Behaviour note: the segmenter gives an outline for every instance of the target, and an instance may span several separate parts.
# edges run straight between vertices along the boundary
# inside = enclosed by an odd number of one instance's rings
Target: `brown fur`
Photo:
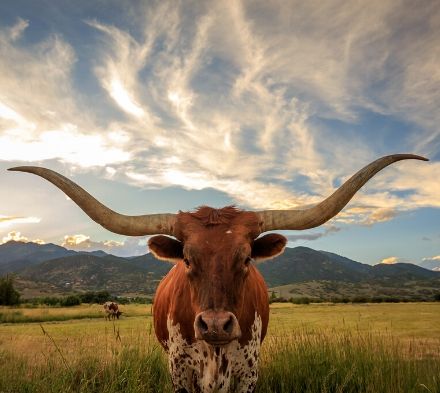
[[[252,212],[239,210],[232,205],[218,210],[203,205],[194,212],[180,212],[175,223],[175,236],[181,243],[182,255],[192,261],[190,271],[180,259],[176,265],[161,282],[156,293],[154,307],[154,314],[156,333],[162,345],[167,339],[167,317],[180,324],[183,335],[190,342],[195,341],[193,323],[197,313],[210,309],[226,310],[234,313],[239,321],[242,332],[242,343],[249,339],[249,328],[252,324],[256,312],[261,316],[263,324],[263,339],[267,328],[268,316],[268,305],[267,288],[261,275],[254,266],[244,267],[243,263],[247,256],[251,256],[254,240],[260,233],[258,216]],[[149,242],[150,250],[161,258],[165,258],[163,251],[164,243],[159,249],[153,237]],[[173,242],[171,254],[176,255],[175,246]]]
[[[191,215],[194,218],[198,219],[202,224],[206,226],[213,225],[226,224],[234,218],[240,214],[240,210],[234,206],[228,206],[223,208],[217,209],[206,206],[201,206],[195,210],[197,211],[186,213]]]
[[[233,206],[217,209],[203,206],[193,212],[179,212],[174,227],[174,235],[177,240],[164,236],[154,236],[149,241],[150,250],[159,258],[172,260],[176,264],[161,282],[156,292],[153,310],[155,334],[166,350],[169,342],[169,320],[177,327],[183,340],[190,346],[196,342],[194,323],[197,315],[202,312],[232,312],[237,318],[241,332],[238,342],[243,349],[252,339],[252,328],[257,317],[261,319],[261,342],[266,335],[269,316],[269,309],[267,287],[261,275],[251,262],[253,258],[267,259],[282,252],[287,239],[280,235],[272,234],[256,239],[261,232],[259,218],[254,212],[242,211]]]
[[[122,313],[119,309],[118,304],[115,302],[108,301],[103,304],[105,314],[105,318],[109,320],[112,319],[119,319],[119,318]]]

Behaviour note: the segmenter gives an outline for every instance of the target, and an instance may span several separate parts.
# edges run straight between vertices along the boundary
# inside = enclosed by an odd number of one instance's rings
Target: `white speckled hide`
[[[225,346],[215,347],[208,344],[204,341],[200,341],[190,344],[181,336],[179,324],[174,325],[170,319],[167,320],[169,339],[167,343],[169,358],[169,366],[175,391],[184,389],[188,392],[217,393],[233,392],[238,393],[250,393],[254,391],[258,376],[258,361],[261,343],[262,320],[260,316],[256,314],[252,328],[252,339],[242,348],[236,339]],[[230,385],[234,379],[234,387]]]

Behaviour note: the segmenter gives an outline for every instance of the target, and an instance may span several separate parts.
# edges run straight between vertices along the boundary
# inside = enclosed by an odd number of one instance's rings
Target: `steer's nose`
[[[217,311],[209,310],[200,313],[196,316],[194,324],[196,339],[203,340],[212,345],[224,345],[241,336],[241,330],[237,318],[233,313],[225,311]]]

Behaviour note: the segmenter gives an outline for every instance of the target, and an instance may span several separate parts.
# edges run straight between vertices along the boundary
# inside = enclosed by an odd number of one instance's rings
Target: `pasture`
[[[440,303],[402,303],[398,304],[325,304],[307,305],[275,304],[271,305],[271,318],[268,335],[263,345],[257,392],[385,392],[440,392]],[[0,393],[39,392],[58,392],[111,393],[172,392],[165,357],[154,336],[150,305],[134,305],[120,306],[124,314],[117,322],[106,322],[100,305],[83,305],[69,308],[0,308]]]

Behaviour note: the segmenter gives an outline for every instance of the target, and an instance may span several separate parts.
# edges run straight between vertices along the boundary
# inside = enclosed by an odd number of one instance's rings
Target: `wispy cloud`
[[[423,258],[423,261],[430,260],[436,260],[440,261],[440,255],[436,256],[428,257]]]
[[[422,263],[421,261],[420,266],[425,268],[437,271],[440,271],[440,255],[436,255],[436,256],[422,258]]]
[[[325,236],[329,234],[334,233],[340,231],[340,228],[339,228],[335,226],[327,226],[324,231],[319,232],[315,233],[304,233],[292,235],[287,235],[286,238],[287,238],[289,242],[294,242],[302,240],[311,241],[316,240]]]
[[[423,7],[409,9],[405,2],[385,1],[369,2],[367,13],[364,4],[339,1],[319,5],[306,2],[210,2],[191,7],[164,1],[154,4],[146,4],[127,9],[133,17],[133,26],[125,27],[91,19],[84,21],[91,33],[90,44],[97,48],[85,64],[102,90],[98,95],[103,112],[96,112],[93,106],[83,104],[85,95],[75,83],[74,72],[80,59],[69,39],[54,34],[33,45],[20,45],[30,21],[18,20],[16,24],[0,31],[0,145],[5,148],[1,160],[42,161],[52,159],[83,167],[108,166],[107,177],[143,187],[178,186],[187,189],[213,188],[226,193],[240,205],[253,208],[290,208],[317,203],[331,193],[337,184],[380,155],[416,149],[416,153],[431,155],[440,152],[439,113],[434,104],[440,100],[439,52],[440,8],[430,1]],[[387,170],[365,188],[334,222],[369,225],[391,219],[401,212],[422,207],[440,207],[440,185],[435,180],[440,164],[408,162]],[[386,117],[418,130],[403,133],[373,130],[369,133],[357,128],[366,115]],[[105,119],[97,120],[97,113],[106,113]]]
[[[114,142],[93,120],[93,113],[81,107],[81,96],[73,87],[72,72],[76,62],[76,55],[73,47],[57,35],[51,35],[45,40],[30,46],[24,46],[19,43],[20,37],[25,34],[29,23],[19,19],[14,26],[0,31],[0,132],[1,160],[14,161],[38,161],[56,159],[72,164],[87,167],[128,161],[131,155],[123,149],[123,144]]]
[[[41,219],[37,217],[27,217],[7,216],[1,216],[0,214],[0,227],[7,227],[18,224],[33,223],[38,223],[42,220]]]

